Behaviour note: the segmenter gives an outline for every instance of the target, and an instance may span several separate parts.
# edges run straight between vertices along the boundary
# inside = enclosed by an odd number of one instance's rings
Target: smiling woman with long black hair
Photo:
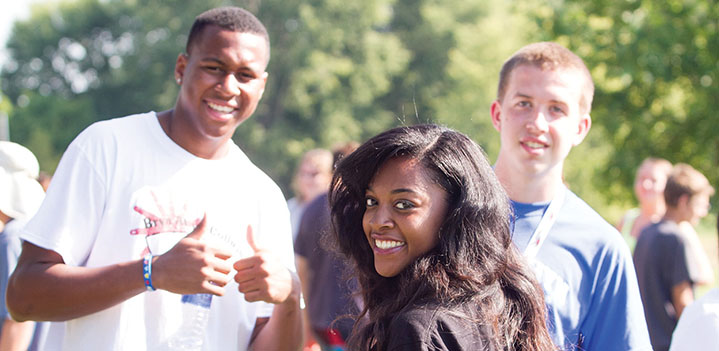
[[[549,350],[553,348],[545,323],[545,310],[542,291],[523,259],[512,244],[510,234],[510,208],[508,199],[480,147],[462,133],[434,125],[418,125],[391,129],[370,139],[340,163],[334,174],[330,196],[334,237],[340,250],[353,263],[365,306],[359,315],[349,342],[350,350]]]

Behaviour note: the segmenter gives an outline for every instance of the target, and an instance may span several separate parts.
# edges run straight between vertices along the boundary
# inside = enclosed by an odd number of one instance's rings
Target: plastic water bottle
[[[168,345],[170,350],[202,350],[205,332],[209,317],[212,298],[212,294],[195,294],[191,295],[182,295],[182,308],[183,320],[180,328],[175,335],[170,338]]]

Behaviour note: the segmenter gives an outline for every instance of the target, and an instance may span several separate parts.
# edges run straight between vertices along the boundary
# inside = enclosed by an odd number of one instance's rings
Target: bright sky
[[[0,66],[2,66],[7,58],[7,54],[5,44],[10,34],[13,23],[17,20],[27,19],[29,16],[30,4],[38,2],[42,0],[5,0],[1,6],[0,4]]]

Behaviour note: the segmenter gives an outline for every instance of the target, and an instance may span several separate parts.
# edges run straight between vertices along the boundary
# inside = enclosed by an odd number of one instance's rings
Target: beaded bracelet
[[[151,276],[152,272],[152,263],[153,255],[148,253],[148,254],[144,256],[143,261],[143,277],[145,286],[147,291],[154,291],[156,290],[152,284]]]

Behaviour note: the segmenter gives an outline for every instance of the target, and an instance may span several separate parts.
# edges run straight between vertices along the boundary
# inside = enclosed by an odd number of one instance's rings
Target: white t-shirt
[[[719,351],[719,288],[715,288],[706,293],[703,297],[686,307],[683,311],[672,336],[670,351],[691,351],[695,350],[710,351]]]
[[[246,239],[247,226],[251,224],[258,245],[274,249],[287,267],[294,271],[294,265],[289,214],[281,191],[273,181],[249,161],[242,151],[233,143],[227,156],[220,160],[208,160],[196,157],[177,145],[164,133],[154,112],[95,123],[86,129],[69,146],[58,167],[44,203],[21,235],[22,239],[60,254],[68,266],[98,267],[138,259],[150,250],[154,254],[161,254],[170,248],[202,219],[203,213],[207,213],[208,227],[202,239],[226,246],[234,252],[233,260],[253,255]],[[159,350],[178,329],[182,320],[181,295],[159,290],[138,295],[108,309],[67,322],[63,348],[67,350]],[[205,335],[204,350],[245,349],[257,318],[271,316],[272,305],[264,303],[247,303],[233,279],[225,288],[225,297],[213,297],[209,322]]]

